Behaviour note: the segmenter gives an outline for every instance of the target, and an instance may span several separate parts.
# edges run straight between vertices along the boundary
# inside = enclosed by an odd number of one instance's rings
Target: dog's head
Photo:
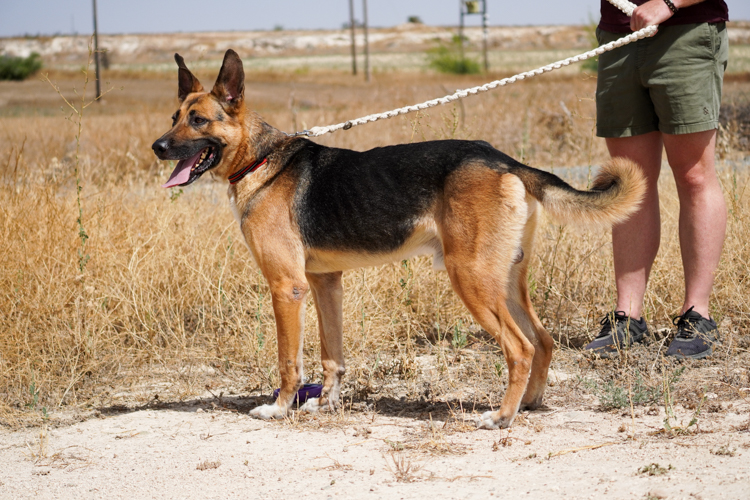
[[[151,146],[157,157],[163,160],[179,160],[168,181],[163,187],[185,186],[195,181],[204,173],[212,169],[217,176],[226,177],[232,174],[233,163],[241,159],[245,151],[236,151],[246,142],[243,124],[245,112],[244,99],[244,72],[242,63],[237,53],[230,49],[226,52],[220,72],[211,91],[206,92],[201,84],[186,66],[180,54],[174,54],[179,69],[178,80],[178,97],[181,105],[172,117],[172,128]]]

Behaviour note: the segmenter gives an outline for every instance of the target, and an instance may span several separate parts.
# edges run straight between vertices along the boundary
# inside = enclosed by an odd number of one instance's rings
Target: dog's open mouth
[[[216,148],[210,146],[204,148],[193,156],[179,161],[167,182],[162,187],[167,188],[188,185],[197,179],[204,173],[215,165],[218,159],[218,153]]]

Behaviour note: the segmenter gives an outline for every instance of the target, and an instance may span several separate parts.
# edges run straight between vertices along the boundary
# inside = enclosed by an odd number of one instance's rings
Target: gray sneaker
[[[687,358],[696,359],[701,359],[712,355],[712,346],[718,339],[718,331],[716,323],[711,319],[707,319],[697,312],[693,311],[693,306],[684,313],[674,318],[673,322],[677,327],[677,334],[669,346],[665,356],[672,356],[677,359],[683,359]]]
[[[622,311],[615,311],[606,315],[600,322],[602,326],[601,330],[595,339],[582,349],[586,352],[597,355],[603,358],[607,358],[618,351],[629,348],[635,343],[641,343],[648,332],[647,325],[644,318],[637,320],[628,316]]]

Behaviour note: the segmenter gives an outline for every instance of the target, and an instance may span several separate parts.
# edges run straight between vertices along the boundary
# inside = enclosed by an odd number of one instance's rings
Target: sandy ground
[[[725,411],[700,415],[699,424],[683,435],[668,438],[663,432],[663,409],[636,408],[634,413],[608,413],[572,408],[553,408],[520,415],[510,431],[474,430],[470,413],[444,413],[446,420],[431,419],[430,414],[408,417],[364,409],[325,415],[296,414],[286,421],[265,422],[250,418],[245,411],[229,411],[205,399],[153,409],[95,411],[86,419],[70,425],[14,431],[0,430],[0,499],[39,498],[262,498],[488,498],[493,497],[642,499],[647,498],[750,499],[750,438],[747,403],[729,405]],[[675,423],[687,426],[691,412],[677,412]]]

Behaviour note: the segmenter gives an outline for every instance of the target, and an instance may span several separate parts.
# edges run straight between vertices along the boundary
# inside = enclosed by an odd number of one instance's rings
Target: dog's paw
[[[319,411],[327,409],[327,404],[320,405],[320,398],[310,398],[300,407],[300,411],[311,413],[315,413]]]
[[[529,402],[522,402],[519,408],[520,410],[524,410],[533,411],[539,409],[543,407],[542,398],[541,396]]]
[[[509,427],[512,422],[512,419],[501,417],[497,415],[498,412],[487,411],[479,419],[476,424],[477,428],[494,430],[495,429],[501,429]],[[499,418],[494,418],[497,416]]]
[[[259,406],[253,409],[248,414],[253,417],[263,419],[263,420],[280,419],[285,416],[285,412],[275,403],[271,405],[265,405]]]
[[[300,408],[300,410],[311,413],[315,413],[320,411],[324,412],[328,411],[333,412],[338,408],[339,404],[331,404],[332,398],[327,398],[320,397],[318,398],[312,398],[307,400]]]

